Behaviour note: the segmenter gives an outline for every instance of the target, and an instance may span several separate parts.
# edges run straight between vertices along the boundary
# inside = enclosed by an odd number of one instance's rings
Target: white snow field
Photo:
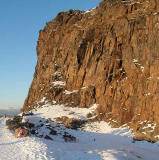
[[[52,136],[53,140],[47,140],[43,138],[39,138],[34,136],[23,138],[15,138],[13,133],[8,130],[5,124],[5,118],[0,118],[0,160],[159,160],[159,143],[154,143],[154,144],[143,141],[142,142],[136,141],[134,142],[132,138],[132,134],[129,128],[122,128],[114,129],[109,126],[108,123],[102,121],[100,122],[96,122],[88,123],[81,129],[74,130],[66,128],[62,126],[63,130],[76,137],[77,141],[75,142],[65,142],[62,136],[56,135]],[[90,109],[80,108],[75,108],[65,107],[62,105],[51,105],[47,104],[40,108],[33,110],[34,115],[24,117],[22,121],[27,121],[37,123],[41,119],[46,119],[50,118],[54,122],[55,118],[61,116],[67,116],[71,118],[75,117],[76,118],[86,119],[86,114],[91,112],[95,109],[97,105],[92,106]],[[46,132],[47,135],[47,131],[43,130],[40,132]]]

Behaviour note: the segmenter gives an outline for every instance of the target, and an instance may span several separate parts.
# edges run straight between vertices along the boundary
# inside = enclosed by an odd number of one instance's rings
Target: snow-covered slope
[[[0,160],[64,160],[142,160],[158,160],[159,154],[159,144],[157,143],[154,144],[143,141],[141,142],[133,142],[131,131],[127,128],[122,128],[114,129],[110,127],[108,123],[102,121],[100,122],[95,122],[87,123],[80,129],[75,130],[69,129],[61,125],[61,126],[58,130],[62,130],[76,137],[76,142],[65,142],[61,135],[56,135],[52,136],[53,140],[47,140],[43,138],[39,138],[32,135],[32,136],[25,138],[21,138],[19,139],[15,138],[13,133],[9,131],[5,125],[5,119],[1,117],[0,122]],[[35,124],[38,124],[39,120],[52,120],[51,126],[56,124],[55,119],[56,117],[65,116],[72,118],[77,118],[86,119],[87,113],[91,113],[96,107],[96,104],[89,109],[79,108],[71,108],[58,105],[51,105],[47,104],[40,108],[33,111],[34,115],[24,117],[22,121],[29,121]],[[47,130],[42,130],[40,132],[46,132],[48,135]]]
[[[47,159],[47,155],[46,157],[47,151],[47,146],[44,142],[39,139],[33,137],[29,137],[21,139],[18,139],[14,137],[13,133],[10,132],[5,125],[5,120],[6,119],[2,118],[0,120],[0,160],[25,160],[30,159],[28,160],[38,159],[40,160]]]
[[[19,113],[20,109],[16,108],[9,107],[7,108],[0,108],[0,114],[3,114],[1,115],[5,114],[10,115],[14,115]]]

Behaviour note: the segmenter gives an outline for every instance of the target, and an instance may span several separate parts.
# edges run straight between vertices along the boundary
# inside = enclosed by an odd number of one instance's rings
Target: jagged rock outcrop
[[[23,111],[27,111],[36,108],[38,102],[44,97],[51,102],[56,101],[56,103],[64,104],[70,106],[88,107],[95,103],[100,104],[96,112],[99,120],[114,120],[111,122],[118,126],[127,123],[136,131],[140,131],[140,124],[145,124],[154,129],[151,133],[159,133],[159,71],[159,0],[129,0],[125,1],[117,0],[103,0],[98,7],[89,11],[81,11],[73,10],[59,13],[55,19],[46,24],[45,28],[40,31],[37,47],[37,52],[38,60],[33,81],[29,90],[28,96],[25,101]]]

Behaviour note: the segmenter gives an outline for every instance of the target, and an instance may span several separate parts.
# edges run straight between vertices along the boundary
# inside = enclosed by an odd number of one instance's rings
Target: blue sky
[[[43,29],[46,23],[54,18],[58,13],[62,11],[66,11],[70,9],[74,9],[87,10],[93,8],[99,4],[100,0],[0,0],[0,108],[11,107],[16,107],[21,108],[27,95],[33,76],[37,59],[36,54],[36,45],[38,38],[39,29]]]

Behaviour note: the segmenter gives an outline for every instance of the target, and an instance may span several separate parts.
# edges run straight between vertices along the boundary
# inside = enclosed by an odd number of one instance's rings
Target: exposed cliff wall
[[[88,12],[72,10],[64,13],[59,13],[55,19],[48,23],[44,29],[40,31],[37,49],[38,60],[34,77],[28,96],[24,104],[23,110],[26,111],[36,107],[38,101],[45,97],[51,102],[54,101],[71,106],[88,107],[95,103],[99,104],[97,111],[98,119],[110,120],[111,119],[116,120],[115,125],[121,125],[128,122],[137,131],[139,122],[159,124],[159,48],[159,0],[133,0],[129,1],[113,0],[104,0],[94,9]],[[156,133],[159,130],[156,127]]]

